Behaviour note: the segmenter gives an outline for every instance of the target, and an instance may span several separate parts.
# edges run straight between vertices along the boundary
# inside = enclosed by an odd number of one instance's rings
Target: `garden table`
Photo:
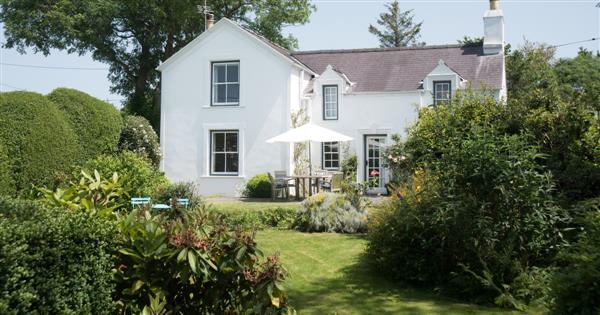
[[[311,184],[314,179],[315,183],[316,191],[318,193],[320,186],[320,181],[331,178],[331,174],[325,175],[294,175],[289,178],[295,180],[295,191],[296,199],[299,200],[300,198],[300,183],[302,186],[303,199],[306,195],[307,187],[306,183],[308,180],[308,190],[309,196],[313,196],[313,190]]]

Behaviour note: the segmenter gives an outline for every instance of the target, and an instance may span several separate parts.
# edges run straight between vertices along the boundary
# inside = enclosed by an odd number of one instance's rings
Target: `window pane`
[[[227,67],[227,82],[239,82],[239,65],[237,64],[228,64]]]
[[[225,142],[225,134],[221,132],[214,132],[213,135],[213,152],[223,152],[225,148],[224,144]]]
[[[227,93],[227,102],[236,103],[240,102],[239,101],[239,84],[235,83],[237,84],[228,84]]]
[[[339,168],[339,161],[335,160],[333,162],[332,160],[330,167],[333,168]]]
[[[225,172],[225,154],[223,153],[217,153],[213,154],[213,170],[212,170],[214,173]]]
[[[227,101],[226,97],[227,89],[226,91],[227,87],[225,84],[221,84],[219,85],[215,85],[215,90],[217,90],[212,92],[216,94],[215,102],[216,100],[216,103],[223,103]]]
[[[238,150],[238,134],[233,132],[229,132],[226,136],[226,151],[229,152],[237,152]]]
[[[237,173],[238,171],[238,154],[236,153],[232,153],[234,154],[227,154],[226,157],[226,171],[229,172],[233,172]]]
[[[226,65],[224,64],[213,64],[213,82],[226,82]]]

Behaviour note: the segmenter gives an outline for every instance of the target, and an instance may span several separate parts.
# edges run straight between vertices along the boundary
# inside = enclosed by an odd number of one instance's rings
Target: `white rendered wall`
[[[286,170],[289,166],[289,146],[282,144],[268,144],[264,141],[288,129],[290,117],[290,93],[300,93],[290,89],[292,65],[269,48],[264,46],[255,39],[227,24],[223,24],[200,42],[162,70],[161,143],[164,157],[162,167],[170,181],[192,181],[197,183],[201,194],[237,195],[245,180],[259,173],[281,169]],[[210,176],[209,163],[209,129],[239,129],[240,155],[240,171],[238,176]],[[211,61],[240,60],[240,107],[210,107],[211,71]]]

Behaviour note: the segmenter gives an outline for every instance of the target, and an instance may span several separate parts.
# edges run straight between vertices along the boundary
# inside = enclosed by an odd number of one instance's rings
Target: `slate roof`
[[[386,48],[306,51],[292,52],[291,56],[298,60],[315,72],[321,74],[330,63],[336,70],[346,74],[349,80],[356,83],[352,91],[362,92],[412,91],[418,89],[422,80],[437,66],[439,60],[442,59],[447,65],[470,83],[473,88],[478,88],[484,85],[491,88],[500,89],[502,85],[502,72],[504,59],[501,54],[491,55],[483,55],[483,46],[476,46],[444,45],[446,46],[427,46],[415,48]]]

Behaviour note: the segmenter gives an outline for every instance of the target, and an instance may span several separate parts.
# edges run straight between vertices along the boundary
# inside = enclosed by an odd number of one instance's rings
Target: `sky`
[[[89,55],[70,55],[60,51],[52,51],[48,57],[30,52],[24,55],[20,54],[15,49],[0,49],[0,91],[28,90],[46,94],[58,87],[66,87],[78,89],[119,106],[123,96],[110,93],[110,82],[107,78],[107,65],[93,61]],[[505,40],[514,47],[522,45],[525,39],[534,42],[542,42],[553,45],[558,45],[600,37],[600,7],[596,7],[600,0],[500,0],[500,5],[505,17]],[[298,39],[301,50],[336,49],[378,47],[377,38],[368,32],[368,24],[375,24],[380,13],[384,11],[386,1],[374,0],[314,0],[317,10],[311,15],[309,24],[288,27],[284,30]],[[489,6],[487,0],[422,0],[404,1],[400,0],[401,10],[413,10],[415,21],[423,21],[421,39],[429,45],[446,44],[453,44],[465,35],[474,37],[483,35],[482,15]],[[600,50],[600,40],[556,48],[558,57],[574,57],[581,46],[592,51]],[[48,67],[75,68],[90,68],[87,70],[32,68],[8,65],[15,64]],[[0,23],[0,42],[4,43],[4,33]]]

